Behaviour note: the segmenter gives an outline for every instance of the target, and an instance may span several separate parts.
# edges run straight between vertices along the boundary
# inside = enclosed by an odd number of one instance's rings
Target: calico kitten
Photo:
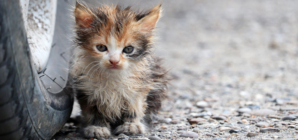
[[[153,31],[157,22],[161,15],[161,5],[158,5],[149,11],[145,12],[136,12],[130,9],[130,7],[124,9],[119,6],[104,6],[100,8],[88,8],[87,6],[77,2],[74,12],[76,24],[76,41],[77,46],[74,51],[74,58],[71,72],[73,77],[77,80],[77,98],[81,107],[84,123],[84,127],[83,132],[86,137],[108,137],[112,134],[116,135],[122,133],[137,134],[146,132],[146,128],[144,124],[144,118],[156,113],[161,106],[161,101],[166,91],[166,85],[167,81],[165,77],[166,73],[164,69],[160,66],[160,60],[152,56],[150,50],[152,46],[153,38]]]

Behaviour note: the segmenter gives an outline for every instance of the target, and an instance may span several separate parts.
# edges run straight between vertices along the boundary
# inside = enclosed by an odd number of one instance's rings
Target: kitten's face
[[[90,9],[78,3],[77,3],[75,11],[77,40],[78,45],[88,52],[94,60],[94,61],[98,62],[101,68],[112,70],[121,70],[129,68],[132,65],[142,60],[145,55],[149,53],[150,45],[152,41],[152,32],[160,16],[161,9],[159,5],[155,7],[150,11],[143,13],[137,13],[128,9],[130,8],[122,9],[118,6],[114,7],[110,7],[106,6],[102,8]]]

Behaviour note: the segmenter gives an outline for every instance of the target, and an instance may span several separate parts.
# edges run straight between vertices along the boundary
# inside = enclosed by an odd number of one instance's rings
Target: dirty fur
[[[130,7],[122,8],[119,6],[103,6],[99,8],[91,8],[83,4],[77,2],[74,12],[76,23],[76,38],[75,43],[77,44],[74,50],[74,57],[71,72],[72,76],[76,79],[77,97],[82,110],[84,124],[84,128],[83,132],[86,137],[107,137],[114,133],[116,135],[121,133],[136,134],[147,132],[143,118],[156,114],[158,110],[161,106],[161,102],[165,95],[167,87],[166,71],[161,65],[161,61],[150,53],[153,43],[153,33],[156,24],[161,15],[161,5],[156,6],[150,10],[143,12],[134,12]],[[129,48],[133,48],[132,52],[125,51]]]

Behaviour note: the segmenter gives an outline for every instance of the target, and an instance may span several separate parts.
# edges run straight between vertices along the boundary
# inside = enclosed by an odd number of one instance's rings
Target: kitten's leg
[[[85,121],[86,122],[85,126],[88,126],[83,129],[83,133],[85,137],[91,138],[95,137],[96,138],[106,138],[110,136],[111,135],[110,128],[110,124],[106,121],[105,120],[101,114],[97,112],[92,112],[86,113],[85,111],[84,115]]]
[[[103,137],[106,138],[110,136],[111,134],[110,135],[110,130],[106,127],[97,126],[93,125],[89,125],[91,126],[86,126],[88,127],[84,128],[83,132],[84,130],[84,135],[89,138],[93,138],[94,137],[99,138]]]
[[[127,134],[142,134],[146,132],[146,128],[144,124],[142,122],[141,124],[140,118],[137,118],[130,121],[126,121],[123,125],[118,126],[114,132],[116,134],[124,133]]]
[[[121,125],[116,128],[113,133],[116,134],[124,133],[129,134],[142,134],[146,132],[146,128],[144,124],[140,121],[143,119],[145,110],[146,110],[147,105],[144,100],[145,99],[137,99],[137,102],[134,102],[138,104],[134,105],[140,108],[139,109],[133,111],[136,113],[132,113],[135,115],[131,115],[130,113],[125,114],[127,113],[122,114],[122,117],[124,117],[124,124]]]

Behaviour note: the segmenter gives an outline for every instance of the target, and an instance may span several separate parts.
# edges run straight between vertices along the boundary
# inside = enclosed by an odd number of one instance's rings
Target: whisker
[[[90,65],[91,67],[91,63],[92,64],[100,61],[95,61],[93,62],[88,64],[87,67],[84,68],[83,72],[84,74],[86,70]]]
[[[100,68],[100,66],[99,64],[97,68],[95,68],[95,69],[93,73],[92,74],[92,78],[93,76],[96,71],[97,73]]]
[[[91,70],[98,65],[100,64],[95,64],[97,65],[92,66],[88,71],[86,75],[87,76],[90,78],[89,74],[90,70]]]

